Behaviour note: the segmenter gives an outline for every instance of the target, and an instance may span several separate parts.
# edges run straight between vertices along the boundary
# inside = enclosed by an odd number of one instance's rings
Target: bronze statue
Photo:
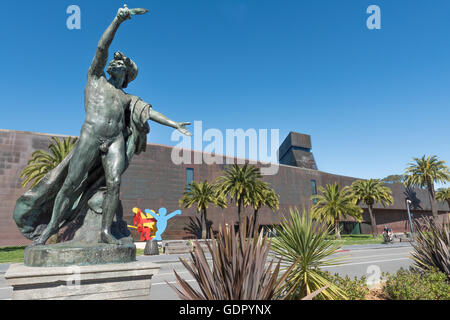
[[[139,98],[122,91],[137,77],[138,69],[135,63],[121,52],[116,52],[107,69],[110,79],[106,78],[104,71],[108,57],[108,50],[119,26],[133,15],[144,14],[149,11],[145,9],[128,9],[126,4],[118,13],[99,41],[97,50],[88,72],[87,83],[85,90],[85,108],[86,116],[77,145],[65,160],[37,185],[18,200],[14,213],[14,218],[22,233],[37,245],[42,245],[66,223],[74,219],[81,210],[89,205],[89,200],[106,185],[103,197],[102,211],[101,242],[112,244],[122,244],[111,233],[111,225],[119,206],[119,192],[122,174],[126,170],[133,155],[145,151],[146,135],[149,131],[148,120],[152,120],[164,125],[175,128],[184,134],[192,135],[185,127],[191,123],[185,122],[176,122],[153,110],[152,106]]]

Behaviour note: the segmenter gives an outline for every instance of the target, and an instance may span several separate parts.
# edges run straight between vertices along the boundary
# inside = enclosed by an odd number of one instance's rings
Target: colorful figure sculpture
[[[162,235],[165,230],[167,226],[167,221],[172,218],[176,215],[181,215],[181,210],[177,210],[169,214],[167,214],[167,212],[166,208],[160,208],[159,210],[159,214],[154,215],[154,217],[157,221],[157,222],[156,226],[157,230],[154,240],[161,241],[162,241],[161,235]],[[144,211],[149,214],[153,213],[152,212],[151,210],[147,209]]]
[[[153,240],[156,234],[157,229],[156,222],[158,221],[153,217],[157,215],[153,210],[149,210],[149,212],[144,213],[138,208],[133,208],[133,212],[135,213],[134,221],[134,225],[140,235],[140,240],[142,241]]]

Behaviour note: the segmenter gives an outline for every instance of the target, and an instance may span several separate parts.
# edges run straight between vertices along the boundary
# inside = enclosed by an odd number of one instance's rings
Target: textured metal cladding
[[[121,198],[124,209],[124,219],[131,225],[133,221],[132,207],[147,208],[157,210],[161,207],[166,207],[169,212],[179,209],[178,201],[184,192],[186,180],[185,174],[186,168],[194,168],[194,181],[213,181],[221,175],[226,164],[211,164],[175,165],[171,159],[172,147],[153,144],[148,144],[146,152],[134,157],[129,168],[122,177]],[[0,130],[0,246],[24,244],[29,243],[19,232],[12,218],[15,202],[26,190],[20,187],[20,174],[36,149],[47,149],[51,135],[7,130]],[[264,207],[260,211],[260,224],[279,224],[282,215],[288,212],[290,207],[295,207],[308,209],[312,204],[310,198],[312,194],[311,180],[315,180],[318,187],[329,183],[338,182],[342,185],[350,185],[356,178],[337,175],[319,171],[280,164],[278,174],[263,177],[280,196],[280,210],[276,214]],[[408,230],[405,202],[407,192],[401,184],[387,185],[392,189],[395,200],[394,205],[386,208],[380,205],[374,206],[378,228],[382,229],[384,224],[389,224],[395,230]],[[170,220],[163,238],[168,239],[180,239],[190,237],[185,229],[190,217],[197,214],[195,207],[188,209],[182,209],[183,214]],[[208,210],[208,218],[216,225],[224,219],[229,222],[238,220],[236,204],[232,203],[224,210],[211,205]],[[417,200],[418,207],[413,212],[418,218],[422,214],[430,214],[430,204],[426,190],[412,190],[409,194],[413,193]],[[438,208],[442,216],[448,211],[447,204],[439,203]],[[187,151],[191,153],[192,158],[202,152]],[[368,212],[364,212],[364,220],[369,221]],[[252,210],[248,207],[245,214],[253,214]]]

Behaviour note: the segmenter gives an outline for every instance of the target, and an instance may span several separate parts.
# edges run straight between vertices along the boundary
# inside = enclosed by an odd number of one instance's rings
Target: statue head
[[[124,79],[122,87],[127,89],[128,84],[136,78],[138,73],[138,69],[137,66],[130,58],[126,57],[123,53],[119,52],[115,52],[113,60],[109,64],[107,68],[108,74],[113,78],[118,78],[118,79],[122,78]]]

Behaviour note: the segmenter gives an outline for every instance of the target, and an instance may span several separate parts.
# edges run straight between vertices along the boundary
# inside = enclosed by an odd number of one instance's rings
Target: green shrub
[[[364,300],[368,293],[369,293],[369,289],[366,283],[366,279],[365,275],[360,278],[355,277],[352,279],[348,276],[342,277],[337,274],[332,275],[327,271],[327,276],[331,283],[332,283],[344,291],[349,301],[350,300]]]
[[[398,272],[392,275],[388,274],[384,291],[390,299],[397,300],[450,300],[450,284],[446,274],[435,270],[424,272],[420,272],[416,270],[408,270],[400,269]]]

